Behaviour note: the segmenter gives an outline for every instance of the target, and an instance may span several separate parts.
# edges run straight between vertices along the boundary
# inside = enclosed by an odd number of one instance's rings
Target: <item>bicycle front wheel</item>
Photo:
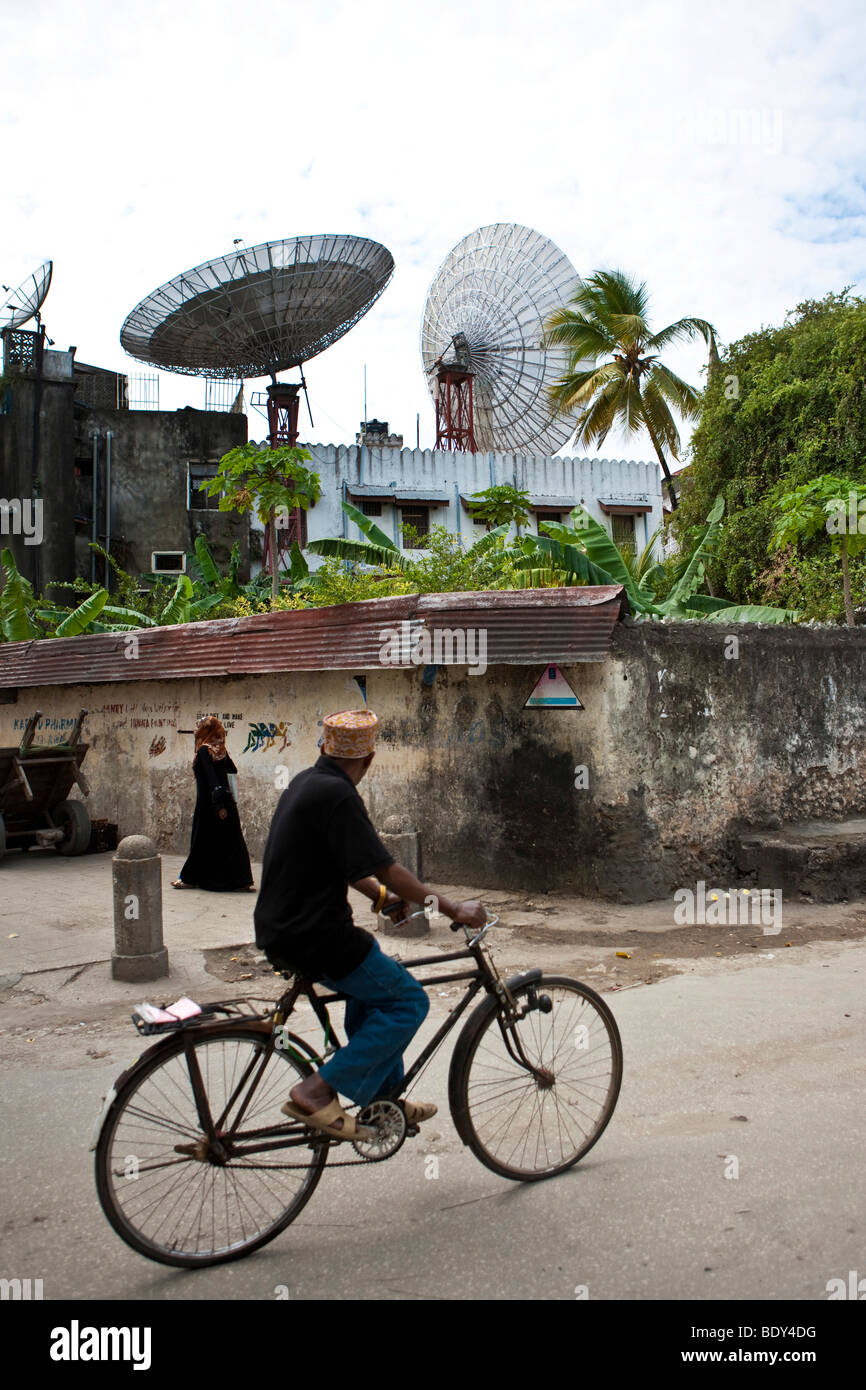
[[[512,991],[518,1018],[510,1024],[492,1003],[469,1022],[456,1051],[452,1108],[460,1135],[483,1164],[506,1178],[529,1181],[550,1177],[576,1164],[595,1144],[611,1118],[618,1097],[622,1074],[622,1047],[617,1025],[608,1006],[592,989],[568,977],[543,976]],[[534,1070],[528,1070],[520,1053]]]
[[[209,1033],[178,1035],[131,1071],[105,1118],[96,1149],[96,1182],[100,1203],[113,1228],[130,1247],[158,1262],[191,1269],[239,1259],[274,1238],[298,1215],[319,1181],[327,1156],[327,1145],[311,1146],[300,1125],[291,1123],[279,1111],[291,1088],[313,1069],[298,1056],[275,1050],[271,1035],[232,1024]]]

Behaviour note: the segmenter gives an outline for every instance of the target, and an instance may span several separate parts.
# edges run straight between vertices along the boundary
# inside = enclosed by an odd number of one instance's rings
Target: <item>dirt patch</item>
[[[604,993],[640,983],[651,984],[687,969],[687,962],[773,955],[815,942],[862,939],[866,934],[866,908],[859,904],[837,906],[793,904],[785,911],[783,928],[777,935],[765,934],[759,925],[669,926],[673,910],[670,902],[622,907],[599,913],[596,903],[550,894],[541,901],[527,901],[505,893],[478,894],[478,890],[457,887],[447,891],[459,899],[480,896],[500,918],[487,937],[498,968],[507,976],[534,967],[578,977]],[[205,950],[206,971],[225,983],[244,985],[271,980],[278,994],[279,978],[257,947],[250,944]],[[398,936],[378,937],[384,952],[405,958],[457,949],[459,940],[442,919],[425,939],[404,941]],[[457,987],[443,986],[441,993]]]
[[[208,949],[204,950],[205,968],[208,973],[227,983],[236,983],[270,978],[276,985],[280,978],[258,948],[250,944],[240,946]]]

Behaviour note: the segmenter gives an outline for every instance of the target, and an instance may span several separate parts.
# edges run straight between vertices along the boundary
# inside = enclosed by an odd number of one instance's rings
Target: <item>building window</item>
[[[429,534],[429,508],[423,506],[401,507],[401,523],[403,528],[411,528],[412,535],[407,537],[404,530],[402,538],[402,545],[404,549],[429,548],[422,544],[416,544]]]
[[[199,484],[208,480],[216,475],[218,470],[218,462],[189,462],[188,467],[188,510],[219,510],[220,494],[211,495],[199,490]]]
[[[151,572],[158,574],[178,574],[186,572],[186,554],[181,551],[173,551],[169,552],[151,552]]]
[[[634,554],[636,550],[635,521],[634,515],[621,515],[613,514],[611,518],[611,532],[614,543],[621,548],[629,548]]]
[[[537,528],[540,532],[543,523],[549,522],[561,524],[563,520],[563,514],[560,512],[545,512],[537,514]]]
[[[364,515],[371,517],[381,517],[382,513],[382,505],[381,500],[366,498],[362,499],[360,509]]]

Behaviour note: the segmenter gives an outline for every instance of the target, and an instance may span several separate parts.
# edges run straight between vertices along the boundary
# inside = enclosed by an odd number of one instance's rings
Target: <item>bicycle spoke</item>
[[[509,1024],[500,1022],[500,1015],[491,1013],[468,1060],[465,1087],[466,1106],[479,1157],[496,1170],[515,1177],[544,1176],[571,1164],[594,1142],[608,1121],[618,1092],[620,1069],[619,1046],[615,1025],[578,982],[550,979],[533,986],[535,993],[550,998],[551,1010],[527,1009],[528,993],[526,986],[515,997],[523,1016]]]
[[[212,1263],[245,1252],[277,1232],[305,1202],[321,1172],[328,1150],[293,1149],[299,1161],[287,1165],[282,1138],[297,1137],[279,1110],[290,1089],[305,1073],[293,1062],[274,1052],[266,1039],[229,1030],[225,1033],[202,1037],[155,1060],[126,1097],[101,1149],[101,1199],[116,1230],[140,1250],[170,1264]],[[254,1162],[244,1161],[243,1139],[248,1144],[264,1137],[278,1146],[255,1153]],[[213,1122],[217,1147],[211,1146],[201,1128],[200,1116]],[[177,1143],[202,1146],[195,1152],[176,1154]],[[243,1123],[243,1132],[233,1136],[231,1129]],[[200,1107],[194,1093],[199,1084]]]

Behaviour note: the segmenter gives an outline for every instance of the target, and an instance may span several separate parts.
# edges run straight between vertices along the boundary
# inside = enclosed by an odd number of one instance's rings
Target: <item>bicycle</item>
[[[331,1167],[385,1161],[419,1128],[408,1123],[400,1100],[481,991],[485,995],[464,1023],[450,1060],[448,1102],[459,1137],[488,1169],[519,1182],[547,1179],[573,1166],[593,1147],[612,1118],[622,1077],[622,1040],[610,1009],[594,991],[576,980],[535,969],[503,981],[483,942],[496,917],[478,931],[463,926],[465,945],[461,950],[403,961],[407,968],[473,959],[473,968],[419,980],[423,987],[466,980],[463,996],[407,1070],[401,1085],[362,1109],[355,1118],[369,1133],[354,1140],[336,1140],[282,1115],[279,1108],[291,1089],[342,1044],[330,1021],[328,1006],[346,997],[338,993],[317,993],[311,980],[282,971],[289,987],[263,1010],[254,1009],[255,999],[210,1004],[196,1018],[173,1025],[136,1025],[141,1032],[169,1032],[131,1065],[108,1093],[94,1135],[96,1186],[101,1207],[116,1233],[136,1251],[160,1263],[193,1269],[240,1259],[275,1238],[300,1214],[318,1184],[333,1147],[353,1147],[357,1157],[333,1162]],[[300,998],[308,999],[325,1036],[322,1056],[286,1024]]]

